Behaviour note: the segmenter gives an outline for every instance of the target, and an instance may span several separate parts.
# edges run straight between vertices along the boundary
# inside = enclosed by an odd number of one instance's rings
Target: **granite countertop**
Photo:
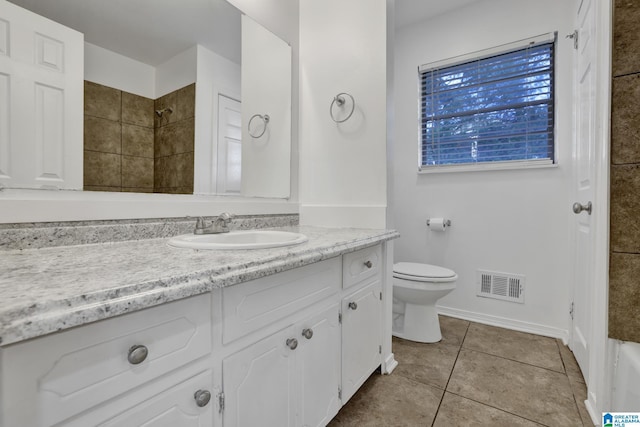
[[[348,228],[340,229],[290,226],[271,229],[298,232],[308,235],[309,241],[300,245],[280,248],[253,250],[197,250],[168,247],[166,238],[37,249],[2,251],[0,256],[0,347],[57,331],[203,293],[337,256],[398,237],[398,233],[391,230],[355,229]]]

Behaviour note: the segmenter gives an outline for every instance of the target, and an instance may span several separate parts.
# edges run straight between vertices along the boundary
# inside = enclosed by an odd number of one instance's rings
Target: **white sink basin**
[[[261,249],[296,245],[307,241],[309,239],[305,235],[298,233],[282,231],[264,230],[248,230],[244,231],[232,231],[227,233],[198,235],[192,234],[181,235],[171,238],[168,242],[169,246],[194,249]]]

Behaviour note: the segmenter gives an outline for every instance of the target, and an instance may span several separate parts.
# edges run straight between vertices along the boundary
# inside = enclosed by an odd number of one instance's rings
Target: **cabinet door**
[[[200,401],[201,407],[196,403],[195,392],[211,392],[211,386],[212,380],[211,371],[207,371],[172,387],[148,400],[141,403],[120,415],[100,424],[101,427],[209,427],[213,426],[212,401],[206,402],[206,399]]]
[[[296,395],[294,391],[295,383],[295,350],[293,344],[287,344],[288,340],[295,339],[299,346],[300,336],[293,327],[288,327],[234,354],[223,360],[223,383],[225,394],[225,406],[223,418],[224,427],[276,426],[280,427],[295,426]]]
[[[297,371],[300,387],[299,425],[307,427],[324,426],[336,415],[341,405],[338,393],[338,388],[340,384],[340,345],[341,333],[339,321],[339,304],[336,300],[335,305],[296,325],[300,343],[299,353],[296,354],[297,366]]]
[[[381,282],[377,280],[342,299],[342,403],[346,403],[355,392],[381,363],[381,301],[380,297],[381,287]]]

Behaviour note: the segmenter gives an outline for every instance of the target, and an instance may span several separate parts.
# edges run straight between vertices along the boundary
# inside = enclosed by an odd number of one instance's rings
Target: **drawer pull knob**
[[[298,344],[298,340],[294,338],[289,338],[288,340],[287,338],[286,344],[291,350],[295,350],[297,348]]]
[[[202,407],[206,406],[209,402],[211,398],[211,394],[209,391],[205,390],[199,390],[194,393],[194,398],[198,407]]]
[[[373,265],[371,261],[369,260],[368,260],[364,262],[364,265],[369,269],[371,269]]]
[[[302,336],[303,336],[307,339],[311,339],[313,336],[313,330],[310,328],[305,328],[302,332]]]
[[[129,349],[128,358],[129,363],[136,365],[141,363],[147,358],[148,354],[148,350],[146,346],[142,345],[134,345]]]
[[[358,306],[356,302],[350,302],[348,305],[349,308],[353,310],[356,310]]]

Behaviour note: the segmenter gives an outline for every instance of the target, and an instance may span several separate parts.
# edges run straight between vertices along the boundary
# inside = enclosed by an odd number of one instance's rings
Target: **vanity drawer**
[[[340,288],[342,265],[340,256],[328,260],[228,287],[222,288],[223,332],[223,343],[226,344],[299,311],[338,292]]]
[[[344,255],[343,268],[343,288],[348,288],[362,281],[380,274],[382,263],[382,255],[381,244],[363,249]]]
[[[3,349],[1,370],[4,419],[10,425],[26,425],[35,426],[52,425],[68,418],[172,371],[211,352],[211,298],[210,293],[151,308],[50,335]],[[141,356],[145,349],[149,352],[143,361]],[[30,400],[25,402],[24,396],[31,396]],[[134,352],[130,349],[143,345]]]

